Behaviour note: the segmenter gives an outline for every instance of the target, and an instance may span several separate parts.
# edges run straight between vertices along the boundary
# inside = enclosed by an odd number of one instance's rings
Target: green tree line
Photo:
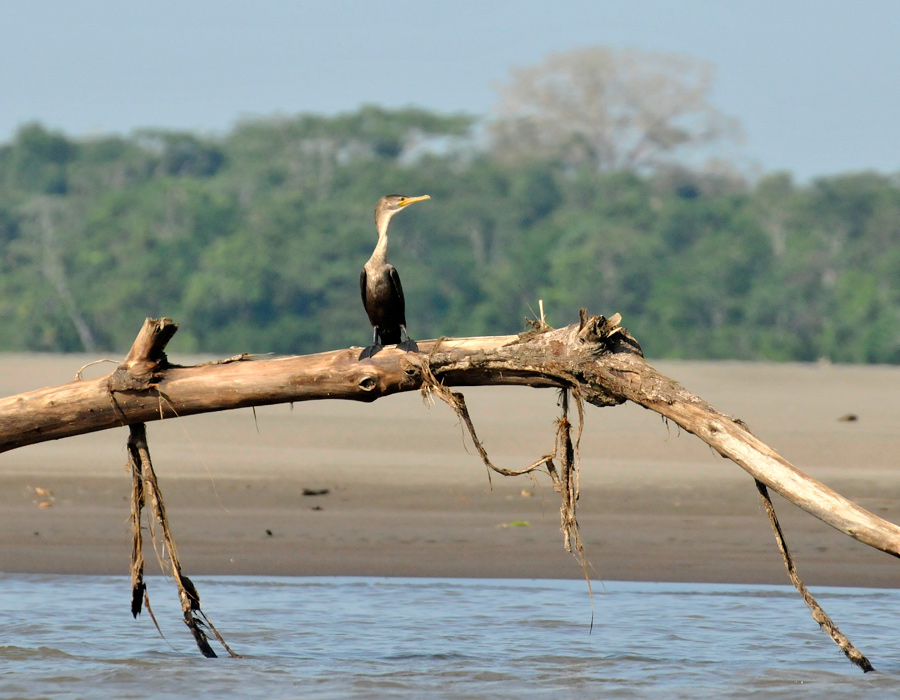
[[[305,115],[243,121],[221,136],[146,130],[129,135],[73,139],[37,124],[24,125],[0,150],[0,351],[126,350],[146,316],[170,316],[181,324],[174,351],[306,353],[368,343],[372,334],[359,298],[358,275],[376,240],[372,214],[376,200],[385,193],[430,194],[432,201],[411,208],[393,221],[390,256],[405,284],[409,332],[415,338],[515,333],[543,300],[550,325],[573,323],[581,306],[608,316],[618,311],[649,357],[900,362],[900,177],[858,172],[796,184],[788,174],[774,174],[749,182],[737,176],[668,165],[641,170],[603,170],[547,152],[514,158],[491,149],[477,118],[370,106],[338,116]]]

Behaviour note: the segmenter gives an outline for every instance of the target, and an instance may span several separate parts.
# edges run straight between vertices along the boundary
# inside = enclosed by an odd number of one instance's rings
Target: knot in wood
[[[122,363],[109,377],[107,381],[107,387],[110,392],[141,391],[149,390],[159,382],[160,377],[156,371],[160,366],[156,363],[137,363],[129,366]]]
[[[421,375],[421,369],[417,365],[407,361],[408,362],[403,362],[401,368],[405,379],[410,380],[418,379]]]
[[[358,382],[358,386],[362,391],[370,392],[376,389],[378,384],[376,378],[371,375],[366,375],[361,378]]]
[[[421,385],[423,381],[423,375],[419,368],[407,366],[403,368],[403,374],[399,385],[401,390],[406,387],[413,387]]]

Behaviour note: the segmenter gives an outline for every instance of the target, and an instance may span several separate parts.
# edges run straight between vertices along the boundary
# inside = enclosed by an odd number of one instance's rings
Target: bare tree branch
[[[194,585],[181,572],[146,443],[145,422],[233,408],[329,398],[370,401],[392,393],[415,390],[432,391],[452,405],[466,425],[487,468],[508,475],[545,469],[562,497],[561,522],[568,550],[576,553],[587,571],[577,525],[579,443],[583,417],[582,400],[602,408],[632,401],[662,415],[703,440],[747,471],[755,480],[768,513],[790,577],[819,621],[851,660],[864,670],[873,670],[867,659],[845,638],[807,591],[795,570],[768,494],[767,486],[832,527],[864,543],[900,557],[900,527],[874,515],[797,469],[750,433],[740,420],[727,416],[654,369],[644,360],[640,347],[615,317],[588,317],[583,309],[579,324],[551,330],[542,321],[524,335],[419,341],[420,354],[409,354],[389,347],[368,361],[358,362],[358,347],[310,356],[255,359],[247,354],[190,368],[170,365],[163,349],[178,327],[169,319],[147,319],[129,354],[114,372],[94,380],[77,379],[65,385],[0,399],[0,452],[48,440],[126,425],[132,426],[129,448],[134,482],[132,508],[135,524],[132,565],[132,613],[137,614],[144,589],[139,516],[146,496],[160,525],[178,585],[185,616],[204,654],[213,655],[199,624],[206,624],[230,653],[234,655],[200,609]],[[462,396],[448,386],[514,384],[562,389],[562,410],[554,450],[518,472],[495,468],[477,437]],[[579,415],[577,431],[568,420],[568,394],[575,397]]]
[[[797,469],[750,433],[740,421],[726,415],[655,370],[642,357],[636,343],[616,322],[599,316],[559,330],[529,332],[523,335],[419,341],[420,356],[389,349],[364,362],[357,361],[358,350],[354,348],[312,355],[258,359],[243,355],[229,361],[190,367],[171,366],[161,351],[125,379],[122,367],[108,375],[0,399],[0,452],[50,440],[136,423],[251,406],[325,399],[369,401],[394,393],[422,388],[425,363],[436,380],[446,386],[485,385],[524,385],[536,387],[576,387],[582,399],[596,406],[613,406],[629,400],[665,416],[745,469],[751,476],[816,517],[859,541],[900,557],[900,527],[879,518]],[[142,333],[151,345],[175,330],[170,320],[148,321]]]

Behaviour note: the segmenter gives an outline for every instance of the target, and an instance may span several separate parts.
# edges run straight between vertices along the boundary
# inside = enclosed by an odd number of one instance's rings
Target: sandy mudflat
[[[492,490],[483,465],[464,441],[456,418],[445,405],[424,406],[419,395],[404,395],[365,405],[332,401],[257,409],[256,422],[250,409],[148,425],[151,450],[184,568],[187,574],[360,575],[570,578],[583,576],[577,561],[562,549],[557,497],[546,479],[494,477]],[[600,410],[589,406],[582,446],[582,491],[578,516],[594,579],[786,583],[783,567],[751,478],[695,438],[667,428],[656,414],[631,406]],[[745,420],[759,437],[800,468],[884,518],[900,523],[900,368],[754,364],[658,362],[655,366],[722,410]],[[130,559],[129,477],[124,448],[126,429],[117,429],[0,454],[0,570],[8,572],[127,573]],[[800,572],[808,584],[892,587],[900,584],[900,561],[853,541],[778,498],[776,506]],[[526,465],[552,448],[556,392],[520,388],[478,388],[465,391],[479,433],[497,463],[512,468]],[[67,382],[87,359],[76,356],[0,355],[0,396]],[[88,371],[95,377],[111,370],[108,364]],[[860,417],[855,423],[837,420],[850,412]],[[328,490],[327,495],[303,495],[304,489]],[[148,572],[158,571],[148,547]]]

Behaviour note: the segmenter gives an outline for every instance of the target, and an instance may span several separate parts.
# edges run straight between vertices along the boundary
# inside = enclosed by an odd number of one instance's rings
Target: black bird
[[[410,197],[402,195],[388,195],[379,200],[375,209],[375,221],[378,234],[378,241],[372,255],[365,265],[360,276],[360,288],[363,304],[374,330],[372,345],[363,349],[359,356],[359,360],[371,357],[383,349],[384,345],[397,344],[398,348],[410,352],[418,352],[418,346],[406,333],[405,300],[398,272],[386,259],[388,242],[387,231],[391,218],[398,212],[413,203],[430,199],[429,195]]]

